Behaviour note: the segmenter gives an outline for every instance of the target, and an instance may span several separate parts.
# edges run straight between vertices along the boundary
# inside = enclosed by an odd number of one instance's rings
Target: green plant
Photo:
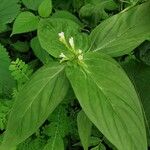
[[[34,1],[21,0],[20,4],[27,6],[28,10],[20,12],[14,22],[11,37],[16,36],[22,33],[34,32],[26,42],[26,45],[30,44],[35,56],[40,60],[38,70],[33,64],[33,70],[30,63],[27,64],[22,60],[18,58],[10,63],[10,61],[5,49],[2,45],[0,49],[7,60],[6,70],[13,76],[16,83],[19,87],[15,86],[13,99],[15,100],[10,112],[6,130],[4,134],[3,140],[0,146],[0,150],[31,149],[39,149],[39,147],[44,150],[62,150],[66,149],[69,142],[69,136],[76,143],[79,138],[81,142],[74,147],[83,145],[84,150],[97,150],[99,149],[106,150],[106,144],[113,149],[124,150],[146,150],[148,146],[143,109],[137,93],[133,84],[121,66],[116,60],[122,59],[125,56],[131,56],[133,50],[146,40],[150,40],[150,2],[146,2],[132,1],[126,1],[121,4],[122,11],[112,16],[110,15],[110,11],[116,11],[119,5],[113,1],[99,1],[99,3],[95,0],[84,1],[80,6],[75,5],[75,0],[67,5],[58,7],[71,9],[70,4],[77,10],[80,9],[79,14],[81,21],[75,16],[67,11],[57,11],[56,2],[60,3],[58,0],[52,4],[52,0]],[[74,116],[78,120],[72,123],[73,129],[73,134],[70,130],[71,119]],[[94,16],[94,21],[91,22],[89,12]],[[79,137],[75,134],[78,127]],[[22,52],[18,48],[14,47],[19,53]],[[53,7],[56,7],[56,12],[53,12]],[[17,0],[14,6],[18,7]],[[5,43],[4,38],[1,42]],[[29,49],[28,50],[23,52],[28,53]],[[89,29],[85,29],[88,25]],[[18,12],[15,12],[12,17]]]

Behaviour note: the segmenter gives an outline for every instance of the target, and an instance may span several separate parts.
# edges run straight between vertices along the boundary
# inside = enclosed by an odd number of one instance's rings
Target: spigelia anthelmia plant
[[[73,0],[67,1],[53,0],[14,0],[10,2],[7,0],[0,0],[0,95],[0,150],[95,150],[147,150],[149,143],[149,113],[150,67],[149,69],[150,59],[150,1],[134,0],[119,1],[109,0],[87,0],[83,1]]]

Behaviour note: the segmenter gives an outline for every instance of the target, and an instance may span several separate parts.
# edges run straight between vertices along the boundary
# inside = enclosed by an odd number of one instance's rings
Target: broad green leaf
[[[27,12],[23,12],[18,15],[13,25],[13,30],[11,35],[22,33],[33,31],[37,29],[38,24],[39,20],[38,17],[33,14],[33,13],[26,11]]]
[[[84,62],[83,67],[76,66],[68,67],[66,71],[67,76],[70,81],[76,96],[79,101],[81,106],[88,117],[95,125],[104,135],[117,149],[122,150],[147,150],[147,144],[145,126],[141,106],[137,95],[133,85],[127,76],[118,63],[108,56],[102,53],[96,53],[90,52],[92,53],[87,53],[84,57]]]
[[[83,146],[84,150],[88,150],[89,144],[91,133],[92,124],[88,118],[87,118],[86,114],[82,111],[80,111],[77,117],[78,131],[81,141],[81,142]]]
[[[50,64],[39,69],[23,87],[18,94],[16,98],[15,103],[10,114],[9,118],[6,132],[4,136],[4,140],[3,143],[0,148],[2,150],[8,150],[20,143],[24,141],[26,139],[37,130],[58,105],[64,98],[68,90],[68,80],[67,80],[63,70],[65,66],[61,65],[57,63],[50,63]]]
[[[130,61],[123,63],[122,65],[128,75],[135,86],[136,89],[139,94],[141,101],[143,105],[144,110],[146,115],[146,120],[148,124],[147,126],[149,129],[150,125],[150,108],[149,110],[150,102],[150,93],[149,95],[150,87],[150,67],[144,64],[134,60],[130,60]],[[149,139],[149,143],[150,141],[150,133],[147,134],[147,135]],[[150,143],[149,144],[150,146]]]
[[[47,144],[44,148],[43,150],[64,150],[64,145],[63,140],[59,134],[56,134],[54,137],[50,138]]]
[[[0,43],[0,98],[10,98],[11,93],[13,88],[15,85],[15,83],[13,79],[9,70],[10,60],[9,56],[8,55],[7,51]]]
[[[11,23],[15,18],[18,14],[19,12],[20,6],[18,5],[18,1],[20,0],[10,0],[12,1],[8,0],[0,0],[0,23],[4,24],[9,23]]]
[[[44,50],[41,46],[37,37],[36,37],[32,39],[30,45],[31,43],[31,47],[36,57],[39,58],[39,61],[40,59],[43,64],[47,64],[51,59],[51,58],[47,51]]]
[[[29,9],[34,10],[38,10],[39,7],[43,0],[22,0],[23,4]]]
[[[114,57],[119,56],[130,53],[131,51],[139,45],[150,36],[150,3],[148,2],[147,2],[132,8],[126,11],[124,11],[116,15],[111,17],[108,19],[104,21],[94,29],[91,33],[90,37],[91,45],[90,49],[93,51],[103,52],[110,55]]]
[[[57,35],[61,32],[64,32],[65,37],[67,42],[68,42],[69,38],[72,37],[74,38],[76,48],[82,49],[83,50],[87,50],[88,48],[88,37],[86,34],[82,34],[78,32],[80,28],[80,26],[74,22],[68,19],[52,18],[54,19],[44,19],[40,21],[38,28],[38,37],[41,45],[43,49],[44,49],[50,54],[53,56],[58,58],[61,53],[68,54],[68,55],[70,54],[67,48],[63,43],[59,41],[59,35]]]
[[[51,14],[52,10],[52,0],[43,0],[43,1],[40,5],[38,9],[38,12],[41,17],[47,17]]]

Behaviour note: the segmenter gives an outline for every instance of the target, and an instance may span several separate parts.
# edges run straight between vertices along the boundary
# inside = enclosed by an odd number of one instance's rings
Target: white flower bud
[[[65,41],[65,39],[64,32],[60,32],[59,34],[58,32],[59,38],[59,39],[61,42]]]
[[[69,37],[69,43],[72,48],[73,50],[75,46],[74,45],[74,40],[72,36],[70,39]]]
[[[66,57],[62,52],[59,56],[59,58],[66,58]]]
[[[79,55],[78,58],[78,60],[82,61],[83,59],[83,55]]]
[[[79,54],[82,54],[82,50],[80,48],[78,51]]]

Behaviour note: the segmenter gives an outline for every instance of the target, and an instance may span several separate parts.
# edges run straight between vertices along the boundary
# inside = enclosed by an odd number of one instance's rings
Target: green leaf
[[[109,17],[109,14],[105,12],[107,11],[105,10],[114,10],[118,7],[117,6],[113,0],[90,0],[84,3],[86,4],[80,9],[79,14],[81,19],[86,23],[93,27],[94,26],[96,26],[100,21]]]
[[[0,130],[2,130],[6,129],[7,122],[9,113],[12,106],[12,100],[0,99]]]
[[[51,17],[52,18],[60,18],[67,19],[71,20],[80,25],[83,26],[83,25],[79,19],[74,15],[68,11],[62,10],[58,10],[60,11],[56,11]]]
[[[45,126],[45,129],[43,131],[44,134],[51,137],[54,136],[55,136],[56,132],[60,134],[59,135],[63,138],[69,134],[70,120],[71,119],[67,116],[68,114],[68,112],[65,107],[66,107],[65,105],[61,105],[57,107],[53,113],[49,116],[48,120],[50,123],[49,125]]]
[[[59,134],[56,134],[54,137],[50,138],[47,144],[44,148],[43,150],[64,150],[64,145],[63,140]]]
[[[72,0],[67,1],[69,0],[62,0],[64,1],[60,0],[53,0],[53,4],[55,9],[68,10],[69,10],[73,7],[71,6],[72,4]]]
[[[146,65],[135,60],[132,60],[131,58],[131,60],[127,62],[122,64],[123,67],[128,75],[135,86],[136,89],[140,97],[145,112],[148,125],[147,127],[149,128],[150,126],[150,108],[149,110],[150,103],[149,98],[150,100],[150,93],[149,95],[150,87],[150,67]],[[150,134],[148,133],[147,135],[149,139],[150,142]]]
[[[44,148],[46,143],[46,139],[42,138],[43,137],[38,137],[33,139],[31,136],[30,138],[29,138],[24,142],[18,145],[17,150],[43,150],[43,148]]]
[[[25,53],[29,51],[29,43],[26,41],[23,42],[18,40],[18,41],[10,45],[15,49],[13,50],[23,53]]]
[[[0,21],[0,33],[2,33],[6,31],[7,31],[8,27],[5,23],[1,23]]]
[[[79,48],[83,50],[87,49],[88,38],[87,35],[83,34],[81,34],[78,32],[80,28],[80,26],[74,22],[70,20],[66,19],[62,19],[54,18],[56,19],[52,18],[54,19],[46,19],[40,20],[40,22],[38,28],[38,37],[41,45],[43,49],[44,49],[50,54],[53,56],[58,58],[61,53],[68,54],[69,54],[69,52],[67,48],[63,43],[59,41],[59,37],[58,33],[63,32],[64,32],[66,39],[67,42],[70,37],[74,37],[75,41],[75,45]]]
[[[12,90],[12,89],[15,85],[15,83],[11,75],[11,72],[9,70],[10,60],[7,52],[5,48],[0,44],[0,97],[5,98],[9,98],[11,94]]]
[[[103,144],[99,144],[99,145],[91,149],[92,150],[106,150],[105,146]]]
[[[84,67],[75,66],[71,66],[67,68],[66,72],[68,77],[70,81],[76,96],[79,101],[81,106],[88,117],[103,134],[117,149],[122,150],[134,150],[132,149],[141,150],[147,150],[147,145],[146,134],[143,116],[141,106],[137,95],[133,85],[125,73],[122,69],[119,64],[110,57],[102,53],[96,53],[90,52],[92,53],[87,53],[84,57]]]
[[[41,17],[47,17],[51,14],[52,10],[52,0],[43,0],[43,1],[40,5],[38,9],[38,12]]]
[[[138,56],[141,61],[150,66],[150,41],[146,41],[140,45],[137,49],[139,53],[138,55],[140,56]]]
[[[34,10],[38,10],[39,7],[43,0],[22,0],[23,4],[29,9]]]
[[[40,59],[43,64],[47,64],[52,58],[50,56],[47,51],[44,50],[41,46],[37,37],[36,37],[32,39],[30,44],[33,51],[36,57],[39,58],[39,61]]]
[[[18,1],[20,0],[10,0],[12,1],[8,0],[0,0],[0,23],[4,24],[9,23],[11,23],[15,18],[18,14],[19,12],[20,6],[18,5]]]
[[[68,90],[68,80],[67,80],[63,70],[65,66],[61,65],[57,63],[52,63],[39,69],[23,87],[18,94],[11,112],[9,117],[7,129],[5,134],[3,143],[0,148],[3,150],[8,150],[20,143],[26,139],[38,129],[47,118],[54,110],[57,106],[64,98]]]
[[[131,51],[139,45],[150,36],[150,15],[149,17],[150,11],[150,3],[148,2],[147,2],[132,8],[126,11],[124,11],[116,15],[111,17],[108,19],[104,21],[93,30],[90,36],[91,45],[90,49],[94,51],[104,52],[105,53],[110,55],[114,57],[119,56],[130,53]]]
[[[28,32],[36,30],[38,25],[39,21],[38,17],[33,14],[34,13],[29,12],[25,11],[27,12],[23,12],[18,15],[13,25],[13,30],[11,35],[22,33]]]
[[[82,145],[83,145],[84,150],[88,150],[90,138],[91,132],[92,124],[83,111],[80,111],[77,117],[78,130]]]

